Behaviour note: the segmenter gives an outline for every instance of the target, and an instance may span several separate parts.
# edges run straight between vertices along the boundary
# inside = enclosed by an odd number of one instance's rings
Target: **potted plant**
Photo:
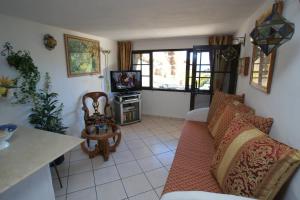
[[[36,65],[34,64],[29,51],[14,51],[12,45],[8,42],[6,42],[3,46],[3,50],[1,51],[1,55],[6,57],[7,62],[10,66],[15,68],[18,72],[18,76],[16,79],[16,84],[17,88],[14,94],[16,101],[15,103],[19,103],[24,104],[32,101],[36,91],[36,86],[40,79],[40,74]]]
[[[65,130],[68,128],[64,126],[62,117],[63,105],[63,104],[58,102],[57,98],[58,94],[53,92],[50,92],[51,83],[50,81],[50,77],[48,73],[46,73],[45,78],[45,84],[44,89],[40,90],[36,92],[35,97],[33,101],[33,105],[32,112],[29,116],[29,121],[35,128],[62,134],[65,134]],[[62,155],[54,161],[56,165],[57,165],[61,164],[64,160],[64,156]]]
[[[15,80],[11,79],[8,77],[1,76],[0,79],[0,96],[5,97],[7,96],[8,91],[10,88],[14,88],[15,86]]]

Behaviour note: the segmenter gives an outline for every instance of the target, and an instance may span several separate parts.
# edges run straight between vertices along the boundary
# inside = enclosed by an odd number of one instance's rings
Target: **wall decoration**
[[[251,63],[250,85],[251,85],[260,90],[266,93],[270,93],[272,81],[274,66],[276,55],[276,49],[274,49],[271,53],[267,55],[262,51],[260,47],[253,45],[252,64]],[[273,12],[271,11],[276,8],[277,13],[282,14],[283,8],[283,2],[279,2],[274,4],[272,9],[272,8],[261,16],[256,22],[256,26],[264,22],[267,17]]]
[[[97,74],[100,73],[100,46],[99,41],[66,34],[64,35],[67,67],[68,77],[80,76],[87,75]]]
[[[250,61],[250,57],[244,57],[239,59],[238,73],[241,75],[248,76],[249,70]]]
[[[52,36],[49,34],[45,34],[43,40],[45,46],[48,50],[52,50],[56,47],[57,43],[56,39]]]

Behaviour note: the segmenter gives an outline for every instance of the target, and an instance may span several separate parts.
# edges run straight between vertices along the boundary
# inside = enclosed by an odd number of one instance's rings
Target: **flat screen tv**
[[[112,92],[125,92],[136,91],[141,90],[141,71],[112,71],[110,72],[111,78],[111,88]]]

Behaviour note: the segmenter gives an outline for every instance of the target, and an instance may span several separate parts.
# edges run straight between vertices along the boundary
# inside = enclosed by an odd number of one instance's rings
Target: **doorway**
[[[214,94],[214,91],[219,90],[228,93],[234,94],[236,90],[237,80],[237,73],[238,63],[240,52],[240,45],[216,45],[212,46],[206,45],[194,46],[192,52],[190,52],[190,58],[192,61],[192,65],[189,70],[189,80],[191,84],[190,110],[203,107],[209,107],[212,95]]]

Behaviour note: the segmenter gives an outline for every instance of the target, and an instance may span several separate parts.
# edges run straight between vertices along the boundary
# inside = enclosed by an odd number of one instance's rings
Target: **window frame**
[[[142,87],[142,90],[165,91],[174,92],[184,92],[184,93],[192,91],[190,90],[192,89],[188,89],[188,82],[187,82],[189,75],[188,77],[189,71],[188,71],[190,68],[189,63],[193,61],[190,61],[189,54],[191,52],[193,52],[193,48],[180,48],[178,49],[160,49],[142,50],[133,50],[132,53],[132,59],[131,70],[134,70],[133,67],[136,64],[133,64],[133,54],[150,53],[150,61],[149,59],[150,65],[150,87]],[[153,85],[153,52],[166,52],[168,51],[186,51],[186,65],[185,84],[185,88],[184,90],[170,89],[166,89],[154,88]]]

